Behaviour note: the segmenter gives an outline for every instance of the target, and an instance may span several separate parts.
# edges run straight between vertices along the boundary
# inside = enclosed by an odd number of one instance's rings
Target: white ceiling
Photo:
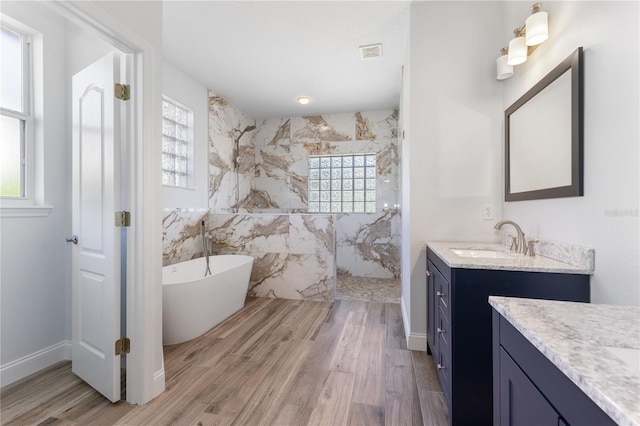
[[[210,1],[164,1],[163,35],[165,59],[184,71],[255,119],[373,110],[397,107],[401,88],[401,74],[408,41],[410,1],[389,1],[244,1]],[[358,46],[383,43],[383,57],[361,61]],[[303,95],[311,97],[313,101],[305,107],[296,103],[296,98]]]

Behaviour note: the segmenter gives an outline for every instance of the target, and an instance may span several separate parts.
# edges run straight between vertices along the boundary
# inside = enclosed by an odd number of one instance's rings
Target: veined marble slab
[[[207,209],[165,209],[163,212],[163,218],[162,222],[163,230],[163,266],[171,265],[203,256],[203,243],[201,235],[201,222],[205,221],[205,228],[208,228],[209,213]]]
[[[209,120],[208,124],[209,144],[209,208],[214,212],[233,212],[251,197],[252,179],[255,172],[255,165],[254,142],[255,131],[242,132],[249,126],[255,126],[256,122],[224,99],[209,91]],[[239,162],[236,170],[235,160]],[[236,140],[239,144],[236,152]]]
[[[275,253],[247,253],[255,258],[248,292],[249,296],[312,300],[317,301],[333,301],[335,289],[335,271],[333,255],[309,254]]]
[[[387,278],[399,276],[399,212],[394,207],[398,202],[398,111],[393,109],[316,116],[275,118],[256,122],[224,99],[209,92],[209,206],[212,214],[210,227],[216,253],[270,253],[304,255],[323,255],[329,251],[354,261],[339,265],[346,273],[356,276]],[[313,155],[356,154],[377,153],[376,206],[379,213],[343,215],[336,243],[336,215],[306,215],[308,200],[308,156]],[[255,124],[257,128],[239,139],[240,163],[236,172],[234,161],[236,140],[246,127]],[[304,213],[299,216],[274,218],[287,212]],[[240,214],[260,212],[266,214],[261,218]],[[321,223],[329,217],[332,223]],[[324,216],[325,219],[310,218]],[[283,223],[289,219],[288,227]],[[188,245],[189,239],[181,244]]]
[[[333,300],[335,289],[335,235],[333,215],[308,214],[210,214],[209,219],[210,235],[213,241],[214,254],[247,254],[255,258],[248,292],[250,296],[329,301]]]
[[[400,274],[400,240],[399,215],[397,211],[388,211],[379,213],[363,214],[343,214],[337,215],[336,225],[337,249],[337,266],[341,273],[359,277],[390,278],[398,278]]]
[[[563,373],[619,425],[640,425],[640,370],[627,363],[612,352],[610,348],[640,349],[640,308],[634,307],[489,296],[489,303]]]
[[[240,110],[213,92],[209,92],[209,200],[210,216],[206,211],[192,212],[182,209],[166,211],[163,223],[163,264],[170,264],[203,256],[199,223],[204,219],[213,242],[214,254],[250,253],[256,260],[251,283],[251,294],[266,296],[332,300],[335,287],[336,229],[336,215],[282,214],[286,212],[306,213],[308,196],[307,164],[309,155],[348,154],[371,152],[377,154],[376,202],[379,213],[362,215],[343,215],[340,240],[346,244],[337,251],[339,258],[347,251],[354,262],[344,268],[346,273],[356,276],[397,277],[399,273],[399,215],[397,210],[383,211],[396,205],[398,196],[398,112],[394,110],[369,111],[318,116],[279,118],[256,122]],[[239,136],[250,125],[258,127]],[[246,214],[252,212],[266,212],[262,214]]]
[[[255,173],[252,184],[252,190],[260,194],[268,194],[268,198],[262,195],[261,200],[268,199],[272,207],[285,211],[305,211],[308,199],[307,161],[310,155],[322,155],[368,153],[376,153],[378,157],[377,161],[376,198],[378,210],[382,210],[385,205],[392,206],[397,203],[398,191],[397,111],[387,110],[318,116],[282,118],[266,120],[259,123],[254,140],[255,158]],[[243,203],[241,206],[252,211],[258,210]]]

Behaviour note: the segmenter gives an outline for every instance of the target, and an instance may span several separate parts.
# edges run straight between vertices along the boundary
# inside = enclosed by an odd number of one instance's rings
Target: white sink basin
[[[450,250],[457,255],[461,257],[474,258],[497,258],[508,259],[513,257],[505,252],[488,249],[463,249],[451,248]]]
[[[622,361],[630,366],[636,370],[640,370],[640,349],[628,348],[605,346],[601,347],[615,356]]]

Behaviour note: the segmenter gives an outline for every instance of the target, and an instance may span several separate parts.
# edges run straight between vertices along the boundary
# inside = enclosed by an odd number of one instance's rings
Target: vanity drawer
[[[440,276],[436,275],[435,285],[436,295],[436,303],[438,307],[445,315],[449,320],[450,316],[450,288],[449,283]]]
[[[440,349],[441,349],[436,358],[436,363],[437,373],[441,386],[444,395],[447,402],[447,406],[450,408],[451,377],[450,349],[446,349],[441,346]]]
[[[439,343],[440,351],[449,351],[450,345],[450,335],[451,329],[450,322],[448,318],[440,307],[439,314],[437,318],[437,324],[436,333]]]

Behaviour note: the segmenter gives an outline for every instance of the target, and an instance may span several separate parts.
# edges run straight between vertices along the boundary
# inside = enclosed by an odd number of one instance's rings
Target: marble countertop
[[[633,349],[640,350],[640,308],[634,307],[490,296],[489,303],[606,413],[620,425],[640,425],[640,359]]]
[[[498,243],[456,242],[427,242],[427,246],[441,258],[452,268],[502,270],[578,274],[593,274],[593,268],[562,262],[551,258],[539,255],[533,256],[527,256],[510,252],[505,245]],[[499,251],[505,255],[506,258],[462,257],[453,252],[451,249],[463,249],[492,250]]]

